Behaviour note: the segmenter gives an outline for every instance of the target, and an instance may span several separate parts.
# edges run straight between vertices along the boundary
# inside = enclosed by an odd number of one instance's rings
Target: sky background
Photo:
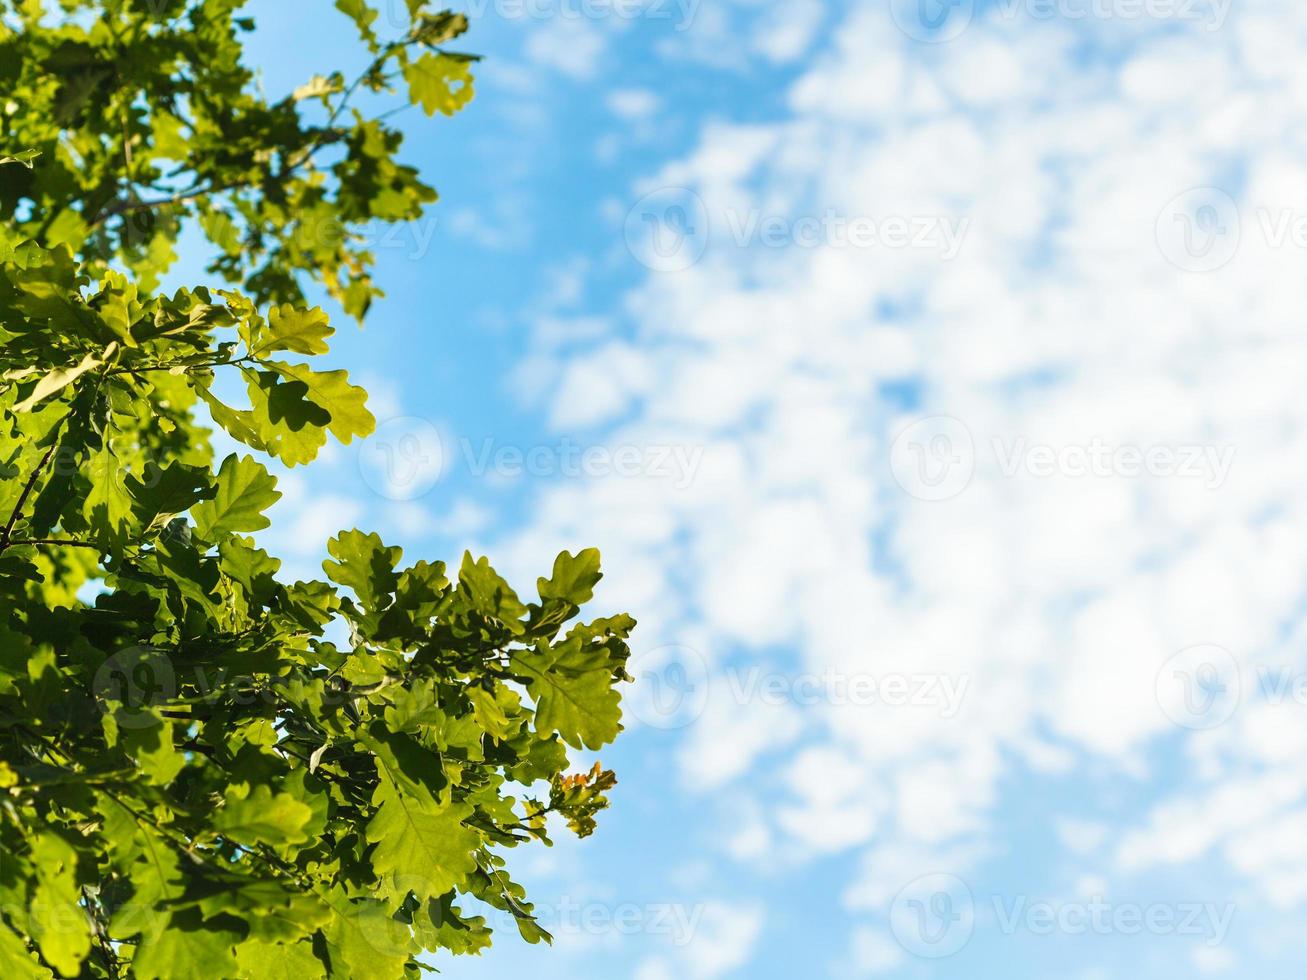
[[[523,945],[505,921],[484,958],[435,961],[449,977],[711,979],[731,977],[1048,978],[1302,977],[1307,878],[1307,330],[1307,8],[1298,0],[793,0],[474,0],[464,49],[482,53],[473,105],[452,121],[404,114],[405,154],[442,193],[423,220],[375,237],[383,300],[360,333],[340,313],[333,359],[371,390],[378,434],[285,475],[268,543],[298,576],[318,577],[323,542],[342,527],[374,528],[413,559],[485,552],[524,593],[561,548],[601,547],[607,574],[593,612],[631,611],[639,620],[626,734],[600,756],[621,782],[594,838],[517,852],[513,866],[557,940],[553,949]],[[270,94],[362,60],[350,23],[329,5],[257,1],[250,56]],[[177,276],[203,281],[193,248]]]

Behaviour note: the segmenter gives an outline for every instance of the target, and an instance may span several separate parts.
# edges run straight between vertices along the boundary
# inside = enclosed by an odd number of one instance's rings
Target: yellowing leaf
[[[429,117],[439,111],[448,116],[452,116],[471,101],[473,94],[473,82],[470,59],[442,53],[429,52],[404,66],[404,76],[410,87],[410,98],[421,106]]]
[[[325,98],[340,91],[342,87],[341,81],[338,75],[334,75],[330,78],[320,75],[314,75],[309,82],[295,89],[292,95],[292,99],[297,102],[312,98]]]

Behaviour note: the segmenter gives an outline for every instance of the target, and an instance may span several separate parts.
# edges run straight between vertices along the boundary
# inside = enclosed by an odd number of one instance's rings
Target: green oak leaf
[[[101,366],[104,362],[99,355],[88,353],[74,365],[54,368],[45,373],[37,382],[25,398],[14,406],[14,411],[19,413],[31,411],[33,407],[50,396],[63,390],[84,374]]]
[[[9,155],[0,156],[0,165],[15,163],[20,164],[30,170],[34,168],[34,162],[36,158],[40,156],[40,150],[28,149]]]
[[[528,603],[484,560],[466,554],[455,583],[436,555],[401,568],[402,551],[361,530],[345,530],[327,543],[326,580],[297,581],[249,536],[267,530],[279,495],[262,453],[289,467],[312,461],[330,438],[347,444],[376,428],[364,391],[327,360],[333,329],[309,296],[326,296],[361,323],[384,293],[373,275],[388,224],[422,219],[438,194],[406,157],[395,109],[415,104],[434,120],[471,100],[473,57],[441,49],[468,28],[467,16],[408,0],[383,13],[377,0],[337,0],[357,56],[327,62],[309,84],[276,91],[246,46],[255,19],[238,0],[15,0],[0,27],[3,121],[13,146],[0,152],[0,620],[0,977],[414,980],[432,965],[422,955],[481,953],[492,940],[486,919],[461,912],[472,899],[506,913],[527,943],[550,941],[505,858],[511,848],[543,840],[549,815],[588,835],[613,783],[607,770],[568,776],[568,745],[599,745],[614,733],[631,619],[620,615],[576,625],[551,646],[599,581],[597,553],[562,555]],[[185,241],[211,281],[162,292]]]
[[[243,938],[238,929],[239,921],[231,918],[205,922],[196,909],[173,913],[164,923],[143,935],[131,961],[132,976],[141,980],[224,980],[235,975],[237,967],[234,948]]]
[[[243,843],[281,845],[301,842],[307,839],[304,829],[312,817],[312,811],[307,805],[287,793],[274,794],[267,785],[258,785],[246,796],[239,795],[232,789],[226,794],[223,807],[218,811],[214,821],[214,830],[226,837]]]
[[[399,582],[395,568],[402,556],[402,550],[397,547],[386,547],[376,533],[364,533],[356,529],[342,532],[328,541],[328,552],[336,561],[323,561],[323,567],[331,581],[353,590],[365,607],[371,610],[377,610],[387,605]]]
[[[212,475],[206,467],[190,466],[172,459],[163,469],[153,462],[149,463],[140,477],[130,475],[125,478],[126,489],[134,501],[137,523],[151,531],[160,530],[172,518],[185,512],[212,493]]]
[[[28,951],[22,938],[14,933],[7,925],[0,923],[0,969],[5,977],[15,980],[50,980],[54,975],[50,970],[39,963],[35,954]]]
[[[262,357],[266,354],[279,351],[287,351],[307,355],[318,355],[327,353],[329,349],[325,339],[335,331],[329,326],[326,314],[320,309],[301,310],[290,304],[283,304],[272,309],[269,313],[266,327],[254,338],[250,348],[251,356]]]
[[[259,530],[270,526],[270,521],[263,513],[280,499],[281,493],[276,490],[276,479],[259,463],[250,457],[238,457],[234,453],[225,459],[219,471],[213,497],[196,505],[192,510],[197,533],[204,539],[211,541],[222,535]]]
[[[469,685],[466,691],[473,705],[474,714],[479,725],[494,738],[501,741],[506,740],[514,735],[520,727],[519,715],[521,708],[520,699],[514,691],[502,685],[496,685],[491,691],[480,685]]]
[[[340,441],[347,444],[356,436],[366,436],[375,430],[375,419],[366,407],[367,393],[361,388],[348,384],[346,371],[315,371],[306,366],[270,361],[265,363],[290,384],[281,387],[302,386],[306,400],[327,414],[326,428]]]
[[[462,823],[472,815],[473,808],[467,804],[448,802],[432,807],[404,794],[390,780],[383,780],[377,794],[379,808],[367,827],[367,839],[376,845],[372,855],[372,867],[377,874],[400,876],[406,888],[415,892],[420,899],[438,897],[459,884],[476,866],[474,852],[479,840],[478,832]]]
[[[574,556],[565,551],[557,555],[551,579],[538,578],[538,590],[542,600],[559,599],[579,607],[592,599],[594,586],[603,578],[600,569],[600,554],[598,549],[590,548],[581,551]]]
[[[396,980],[405,976],[404,967],[414,946],[409,929],[395,918],[389,907],[381,901],[370,899],[347,900],[342,896],[331,903],[335,916],[322,930],[333,967],[332,978],[356,978],[360,980]]]
[[[429,901],[425,904],[424,913],[415,916],[415,928],[426,946],[447,949],[455,955],[477,954],[491,946],[491,932],[486,926],[486,918],[479,916],[465,916],[459,908],[453,904],[454,896],[453,892]]]
[[[326,966],[313,952],[312,943],[305,941],[279,944],[249,939],[236,947],[237,976],[244,980],[321,980],[326,977]]]
[[[270,370],[246,371],[248,392],[252,408],[248,413],[241,413],[238,420],[253,430],[254,442],[250,443],[276,456],[289,467],[311,462],[325,443],[331,419],[330,412],[310,399],[308,385],[300,380],[287,380],[278,372]]]
[[[148,711],[140,712],[121,733],[122,741],[127,752],[135,761],[142,773],[149,782],[159,785],[165,785],[171,782],[185,765],[185,756],[175,748],[173,722],[163,719],[156,707]]]
[[[106,435],[100,449],[91,456],[87,470],[90,487],[82,508],[83,513],[97,537],[108,542],[120,542],[125,538],[131,521],[133,500],[127,488],[121,462],[113,450],[110,438]]]
[[[521,632],[524,628],[520,620],[528,611],[509,584],[491,567],[487,558],[483,557],[474,561],[469,553],[465,552],[459,575],[459,589],[470,601],[472,608],[483,615],[497,619],[514,632]]]
[[[77,876],[77,853],[69,843],[54,833],[44,832],[36,838],[32,851],[32,861],[37,870],[38,885],[30,908],[29,922],[44,959],[64,976],[76,976],[91,947],[91,936],[88,920],[78,912],[81,896]]]
[[[525,677],[528,691],[537,703],[537,727],[542,732],[557,732],[562,739],[574,747],[595,749],[614,740],[620,729],[620,695],[612,685],[612,669],[605,650],[582,644],[579,640],[569,640],[543,651],[525,651],[512,655],[512,669]]]

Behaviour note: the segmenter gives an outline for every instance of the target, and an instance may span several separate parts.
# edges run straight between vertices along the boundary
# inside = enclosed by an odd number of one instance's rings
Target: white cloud
[[[1097,850],[1107,839],[1110,832],[1109,825],[1098,821],[1070,818],[1059,818],[1056,822],[1055,827],[1059,840],[1071,852],[1078,855],[1087,855]]]
[[[758,905],[730,903],[715,901],[706,904],[701,911],[701,917],[693,939],[681,951],[683,974],[699,980],[713,980],[746,964],[761,933],[765,919],[764,910]]]
[[[659,111],[662,101],[657,94],[647,89],[616,89],[606,97],[606,103],[612,112],[625,120],[636,121],[646,119]]]
[[[1111,56],[1077,56],[1078,26],[983,17],[951,45],[912,45],[877,4],[858,6],[789,90],[789,116],[767,124],[707,124],[696,147],[632,189],[690,186],[703,198],[712,233],[704,260],[686,272],[651,276],[624,299],[635,342],[598,338],[545,361],[557,372],[550,417],[557,426],[618,424],[611,436],[706,447],[703,470],[687,492],[604,480],[545,492],[535,525],[508,548],[597,538],[624,598],[647,601],[663,640],[693,629],[713,668],[790,651],[785,670],[925,671],[972,681],[959,715],[819,703],[804,711],[717,698],[685,736],[680,762],[691,786],[710,788],[748,776],[779,796],[761,831],[813,850],[859,850],[849,905],[875,913],[903,882],[926,871],[963,870],[994,841],[994,811],[1019,760],[1039,772],[1092,764],[1102,776],[1149,781],[1150,746],[1179,743],[1188,763],[1149,811],[1118,815],[1133,828],[1110,847],[1115,875],[1212,857],[1283,906],[1307,901],[1307,852],[1298,830],[1307,784],[1304,753],[1283,748],[1292,726],[1251,703],[1220,732],[1178,729],[1157,703],[1158,668],[1186,646],[1219,643],[1243,663],[1291,661],[1307,563],[1307,403],[1298,392],[1307,362],[1301,249],[1271,243],[1258,216],[1299,206],[1307,159],[1291,136],[1306,124],[1307,68],[1283,36],[1307,37],[1307,10],[1267,0],[1238,6],[1225,30],[1157,22],[1083,24]],[[729,231],[748,214],[816,218],[830,211],[847,218],[967,218],[968,232],[954,261],[928,247],[736,248]],[[1112,447],[1234,448],[1234,465],[1221,481],[1157,475],[1002,472],[1011,447],[1081,448],[1097,441]],[[932,414],[960,418],[973,437],[975,473],[957,498],[927,503],[904,493],[889,462],[903,424]],[[1229,234],[1229,215],[1166,212],[1178,194],[1205,185],[1225,186],[1241,208],[1242,242],[1220,270],[1194,273],[1167,243],[1178,218],[1191,233]],[[1064,814],[1058,829],[1067,850],[1090,853],[1104,843],[1098,814]],[[683,45],[706,43],[733,20],[705,8]],[[793,765],[756,765],[786,751]]]
[[[1229,972],[1237,963],[1237,957],[1226,947],[1198,946],[1191,953],[1191,961],[1198,972],[1204,975],[1218,975]]]
[[[604,32],[591,21],[580,17],[557,17],[532,23],[524,48],[527,57],[537,66],[547,68],[574,79],[583,80],[594,77],[607,48],[607,38]]]
[[[762,14],[754,21],[751,40],[753,49],[773,63],[782,64],[793,62],[805,54],[815,37],[824,17],[824,6],[821,0],[793,0],[787,3],[775,5],[765,5]]]
[[[902,963],[905,957],[902,949],[891,937],[880,931],[860,927],[854,932],[852,944],[852,957],[854,970],[845,970],[839,972],[858,973],[878,973],[887,972],[896,968]]]

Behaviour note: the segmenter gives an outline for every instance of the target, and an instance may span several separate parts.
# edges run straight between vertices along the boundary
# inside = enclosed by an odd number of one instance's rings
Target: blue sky
[[[508,924],[486,957],[438,963],[449,976],[628,977],[1049,977],[1302,976],[1299,920],[1307,892],[1307,700],[1302,689],[1307,512],[1307,405],[1301,397],[1307,210],[1306,12],[1293,0],[910,0],[636,3],[478,0],[464,47],[485,55],[471,108],[451,121],[405,115],[406,152],[443,196],[425,219],[378,243],[378,279],[389,294],[359,333],[341,317],[333,357],[372,390],[379,435],[287,475],[270,542],[298,575],[315,575],[322,541],[343,526],[374,527],[413,558],[485,551],[517,582],[529,583],[562,547],[601,546],[608,573],[597,604],[641,620],[628,731],[602,758],[622,780],[595,838],[517,855],[516,870],[559,939],[553,949],[521,945]],[[251,53],[272,93],[359,58],[343,16],[259,0]]]

